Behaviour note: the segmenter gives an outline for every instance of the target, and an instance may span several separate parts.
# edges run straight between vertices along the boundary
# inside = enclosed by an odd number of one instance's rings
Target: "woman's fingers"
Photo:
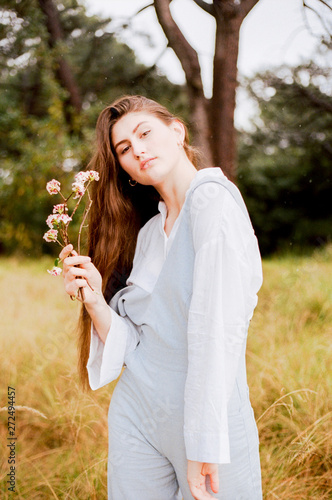
[[[66,257],[63,261],[63,276],[66,280],[67,278],[72,279],[76,276],[83,276],[80,272],[81,270],[86,268],[90,263],[92,268],[95,268],[91,263],[91,258],[86,256],[77,256],[70,257]]]
[[[70,266],[74,266],[87,264],[91,262],[91,258],[88,256],[81,256],[78,255],[70,257],[71,256],[69,256],[64,259],[64,264],[69,267]]]
[[[60,260],[63,261],[67,258],[71,256],[75,256],[74,257],[78,256],[77,252],[73,249],[73,245],[71,244],[68,245],[62,249],[59,255]],[[82,257],[84,257],[91,260],[90,257],[84,256]]]
[[[74,295],[76,294],[78,289],[80,288],[84,288],[88,286],[87,281],[83,279],[76,279],[76,280],[69,282],[65,285],[65,291],[70,295]]]
[[[70,266],[67,270],[64,276],[65,284],[65,289],[67,293],[72,294],[79,288],[83,287],[87,287],[88,285],[89,274],[87,270],[81,267]]]
[[[217,493],[219,487],[218,466],[217,464],[197,462],[188,460],[188,467],[187,478],[190,490],[195,500],[209,500],[215,498],[206,490],[206,475],[209,475],[211,480],[211,487],[213,492]]]
[[[85,269],[81,267],[77,267],[71,266],[68,270],[68,274],[72,279],[76,279],[76,277],[88,277],[88,271]]]
[[[63,248],[59,256],[63,263],[63,274],[65,291],[70,295],[77,298],[85,303],[91,303],[97,301],[99,296],[102,295],[102,279],[100,274],[92,262],[90,257],[78,255],[71,244]]]
[[[202,490],[202,488],[198,487],[191,487],[190,489],[193,496],[195,500],[210,500],[214,498],[206,491]]]
[[[204,476],[209,475],[210,477],[211,488],[214,493],[218,493],[219,487],[219,481],[218,464],[208,463],[204,463],[202,469],[202,473]]]
[[[214,493],[218,493],[219,489],[219,477],[218,470],[215,471],[210,473],[210,480],[211,488]]]
[[[68,245],[62,249],[59,255],[60,260],[63,260],[70,255],[73,250],[73,246],[74,245],[70,244]]]
[[[70,295],[74,295],[76,294],[78,289],[80,288],[84,288],[89,287],[88,281],[82,277],[78,277],[80,278],[69,279],[65,279],[64,286],[66,292]]]

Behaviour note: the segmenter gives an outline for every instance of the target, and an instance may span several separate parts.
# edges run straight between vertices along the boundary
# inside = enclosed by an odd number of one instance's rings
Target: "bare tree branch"
[[[303,2],[303,6],[302,13],[303,21],[305,25],[305,27],[310,33],[313,37],[319,39],[317,40],[321,40],[321,35],[315,34],[312,30],[308,20],[306,12],[306,8],[309,10],[313,10],[316,15],[316,12],[312,7],[305,5],[305,2]],[[321,21],[322,23],[322,20]]]
[[[247,15],[258,2],[260,0],[242,0],[240,5],[241,15],[243,20]]]
[[[166,52],[169,47],[168,44],[162,49],[162,50],[156,58],[154,64],[153,63],[152,67],[157,67],[158,62],[163,56]]]
[[[332,8],[326,1],[322,0],[317,0],[324,5],[332,11]]]
[[[63,87],[68,91],[71,105],[73,106],[77,113],[80,113],[82,105],[79,88],[76,82],[72,70],[67,61],[64,57],[58,57],[57,61],[58,65],[58,71],[57,69],[58,78]],[[52,48],[64,38],[60,21],[56,7],[52,0],[39,0],[40,7],[45,16],[46,25],[49,35],[49,46]]]
[[[193,88],[198,89],[203,92],[203,86],[201,76],[200,66],[197,52],[193,48],[186,39],[171,15],[169,4],[169,0],[154,0],[155,11],[159,22],[169,42],[169,46],[173,49],[181,64],[185,73],[188,84]]]
[[[135,14],[130,17],[133,18],[148,8],[153,7],[154,5],[153,1],[152,3],[149,4],[145,6],[138,10]]]
[[[206,2],[203,0],[193,0],[196,4],[206,12],[213,16],[217,15],[216,14],[215,9],[213,4],[210,4]]]
[[[146,5],[141,8],[136,12],[130,16],[121,16],[121,18],[124,18],[124,22],[115,29],[113,29],[112,33],[115,34],[119,34],[122,30],[133,27],[130,25],[135,18],[135,17],[147,9],[154,6],[153,2]]]
[[[317,16],[321,23],[321,24],[331,39],[331,34],[329,29],[325,22],[325,20],[321,14],[314,8],[311,6],[307,4],[305,0],[302,0],[302,3],[304,10],[307,9],[311,11]],[[331,10],[332,10],[332,8],[323,0],[317,0],[321,3],[326,6]],[[308,21],[306,19],[306,24],[311,33],[312,31],[309,25]]]
[[[202,153],[200,164],[200,168],[211,165],[213,160],[209,140],[209,121],[207,111],[207,100],[204,94],[200,65],[197,53],[184,36],[172,16],[170,10],[170,0],[154,0],[154,4],[157,17],[171,48],[173,49],[181,64],[186,77],[189,101],[191,109],[191,121],[194,138],[194,143],[198,146]]]
[[[216,19],[220,19],[224,17],[227,18],[231,18],[237,16],[240,8],[241,8],[241,6],[238,2],[236,5],[233,1],[227,0],[213,0],[213,3],[215,11],[215,15]]]
[[[238,2],[227,0],[213,0],[214,12],[214,17],[219,18],[231,19],[236,17],[242,21],[251,10],[258,2],[260,0],[238,0]]]

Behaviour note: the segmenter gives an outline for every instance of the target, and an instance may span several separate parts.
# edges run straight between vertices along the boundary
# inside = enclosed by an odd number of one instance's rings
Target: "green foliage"
[[[238,184],[244,195],[264,254],[290,246],[299,248],[318,245],[331,239],[332,193],[331,167],[332,163],[332,119],[331,72],[311,63],[294,68],[281,68],[273,74],[269,72],[259,75],[247,82],[247,90],[256,101],[259,107],[259,114],[255,123],[255,129],[252,133],[242,132],[240,138]]]
[[[88,154],[87,146],[77,137],[68,135],[66,125],[62,111],[62,103],[59,97],[58,87],[56,82],[50,78],[48,82],[49,88],[53,82],[53,90],[48,101],[48,113],[42,118],[28,115],[22,110],[13,106],[5,100],[0,99],[1,131],[0,136],[1,158],[0,183],[0,242],[2,251],[12,252],[16,250],[29,255],[36,255],[42,250],[48,252],[52,250],[42,239],[42,235],[47,229],[45,222],[47,216],[51,211],[54,201],[47,192],[45,188],[47,181],[56,178],[69,190],[73,178],[69,179],[68,172],[74,168],[79,170],[87,162]]]
[[[172,84],[154,67],[148,68],[136,61],[133,51],[127,46],[118,42],[113,34],[108,31],[109,20],[86,15],[85,8],[75,0],[54,1],[57,7],[63,33],[63,40],[51,48],[45,19],[37,0],[0,0],[0,34],[1,38],[0,69],[0,252],[18,252],[34,255],[44,252],[59,252],[57,247],[43,242],[42,237],[47,228],[45,220],[56,200],[45,191],[46,181],[56,178],[64,185],[65,195],[70,187],[74,173],[86,167],[93,149],[95,121],[100,111],[115,98],[127,93],[147,95],[158,100],[186,118],[186,99],[182,88]],[[72,70],[82,99],[83,111],[79,116],[68,105],[68,92],[62,85],[57,73],[59,57],[64,57]],[[68,121],[68,115],[74,116],[74,121]]]

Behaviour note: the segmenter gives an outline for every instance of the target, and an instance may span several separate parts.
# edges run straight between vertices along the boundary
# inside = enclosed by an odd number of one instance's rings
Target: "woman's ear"
[[[185,130],[184,126],[179,120],[175,119],[172,122],[171,126],[176,136],[178,145],[182,145],[184,144],[185,136]]]

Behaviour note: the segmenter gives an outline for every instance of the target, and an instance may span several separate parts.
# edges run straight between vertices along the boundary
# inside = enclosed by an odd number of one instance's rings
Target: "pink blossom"
[[[47,182],[46,187],[47,190],[50,195],[57,194],[59,191],[60,193],[60,182],[54,179],[50,180],[52,181]]]
[[[88,176],[88,180],[93,181],[93,180],[98,181],[99,179],[99,173],[95,171],[91,170],[89,171],[87,171]]]
[[[53,276],[59,276],[61,274],[62,270],[61,268],[57,267],[54,266],[51,270],[47,270],[47,272]]]
[[[57,228],[61,222],[65,224],[66,225],[73,219],[66,214],[62,214],[56,213],[58,214],[53,214],[49,215],[46,221],[46,224],[52,229],[53,229],[55,225]]]
[[[83,184],[87,181],[89,176],[89,172],[80,171],[75,175],[75,179],[77,183],[82,184]]]
[[[56,204],[58,205],[54,205],[53,210],[53,214],[62,214],[69,209],[64,205],[66,204]]]
[[[78,198],[84,195],[85,191],[85,189],[84,184],[83,184],[79,182],[74,182],[72,185],[72,190],[75,194],[74,199]]]
[[[52,230],[55,226],[59,225],[60,219],[60,214],[52,214],[50,215],[49,215],[46,221],[46,223]]]
[[[43,238],[48,242],[56,242],[57,240],[58,231],[54,229],[50,229],[44,234]]]
[[[98,181],[99,179],[99,173],[95,171],[91,170],[89,171],[83,171],[79,172],[75,175],[75,179],[77,183],[85,185],[83,184],[87,181],[94,181],[92,180]]]
[[[60,214],[59,217],[59,221],[63,222],[64,224],[68,224],[71,220],[72,222],[72,218],[70,217],[66,214]]]

